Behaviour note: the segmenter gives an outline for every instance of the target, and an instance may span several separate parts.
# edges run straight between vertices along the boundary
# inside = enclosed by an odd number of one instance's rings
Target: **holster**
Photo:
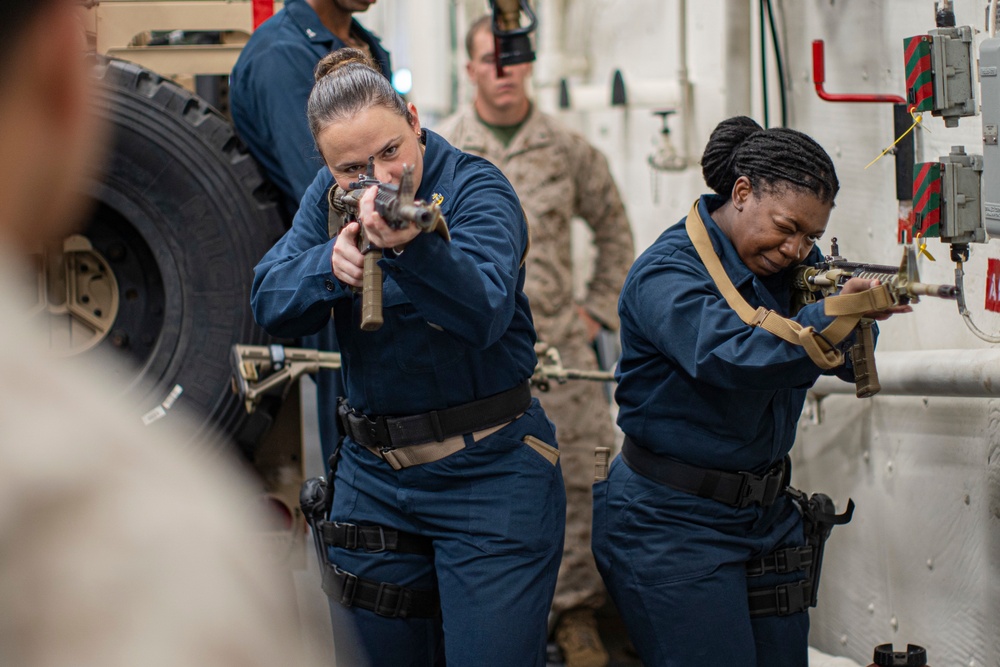
[[[749,579],[772,572],[781,574],[804,570],[807,574],[804,579],[774,586],[748,588],[749,609],[751,618],[775,615],[781,616],[801,612],[816,606],[819,582],[825,545],[834,526],[846,524],[851,520],[855,505],[851,499],[843,513],[837,515],[832,498],[819,492],[808,497],[804,492],[788,487],[786,492],[796,504],[802,514],[805,545],[778,549],[760,558],[747,562],[747,575]]]

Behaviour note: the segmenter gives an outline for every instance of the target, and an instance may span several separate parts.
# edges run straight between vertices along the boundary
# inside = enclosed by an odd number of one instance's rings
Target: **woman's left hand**
[[[375,198],[377,191],[377,186],[373,186],[367,190],[360,201],[358,217],[364,227],[367,240],[372,244],[380,248],[390,248],[400,250],[421,232],[420,228],[412,224],[408,224],[397,230],[390,227],[375,209]]]
[[[845,295],[854,293],[858,293],[878,286],[882,283],[877,279],[851,278],[842,287],[840,293]],[[880,321],[887,320],[891,315],[912,312],[912,306],[908,305],[898,305],[883,310],[873,311],[864,314],[864,317]]]

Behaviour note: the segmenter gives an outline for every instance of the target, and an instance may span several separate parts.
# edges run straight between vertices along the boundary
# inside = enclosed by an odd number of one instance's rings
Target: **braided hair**
[[[840,186],[832,161],[827,153],[815,140],[803,133],[788,128],[773,128],[765,130],[752,119],[743,115],[722,121],[712,133],[702,158],[702,172],[707,185],[718,194],[729,197],[739,177],[744,176],[748,178],[755,193],[777,191],[787,186],[814,194],[822,203],[833,204]]]
[[[366,109],[376,106],[382,106],[398,114],[412,124],[413,117],[405,102],[381,72],[378,64],[362,51],[352,48],[341,48],[329,54],[319,61],[314,72],[315,83],[307,105],[307,115],[311,131],[315,140],[323,129],[331,123],[349,118]]]

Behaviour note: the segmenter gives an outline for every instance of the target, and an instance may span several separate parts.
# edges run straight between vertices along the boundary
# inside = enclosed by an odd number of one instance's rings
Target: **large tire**
[[[103,70],[102,112],[109,122],[112,139],[105,170],[88,188],[96,207],[84,234],[112,268],[120,296],[118,314],[109,334],[98,346],[124,355],[130,364],[122,382],[122,391],[141,392],[144,407],[154,410],[178,387],[182,390],[175,406],[204,420],[196,437],[212,443],[209,433],[222,432],[250,453],[263,428],[259,417],[251,418],[231,390],[230,346],[236,343],[263,344],[269,340],[254,322],[249,307],[252,268],[284,231],[275,193],[224,117],[194,94],[150,71],[124,61],[108,60]],[[174,412],[159,413],[168,422]]]

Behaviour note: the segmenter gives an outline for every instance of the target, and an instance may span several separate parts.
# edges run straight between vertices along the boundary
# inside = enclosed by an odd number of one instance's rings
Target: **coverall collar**
[[[749,287],[767,307],[783,313],[787,311],[787,306],[781,306],[775,292],[785,292],[786,271],[764,278],[759,278],[744,264],[730,239],[726,236],[712,218],[710,213],[725,204],[727,198],[717,195],[701,195],[699,202],[699,212],[711,239],[713,247],[720,258],[722,265],[736,289],[744,293]]]
[[[421,183],[415,196],[416,199],[430,201],[435,192],[435,188],[440,187],[440,183],[447,161],[446,150],[450,145],[439,135],[424,128],[426,139],[426,148],[423,158],[423,168]]]
[[[304,0],[286,0],[285,10],[309,41],[316,44],[330,45],[336,43],[338,48],[343,46],[342,40],[336,37],[321,21],[313,8]],[[365,29],[356,19],[352,18],[351,23],[351,31],[362,38],[366,42],[373,46],[380,44],[380,40]],[[377,56],[373,50],[373,56]]]

